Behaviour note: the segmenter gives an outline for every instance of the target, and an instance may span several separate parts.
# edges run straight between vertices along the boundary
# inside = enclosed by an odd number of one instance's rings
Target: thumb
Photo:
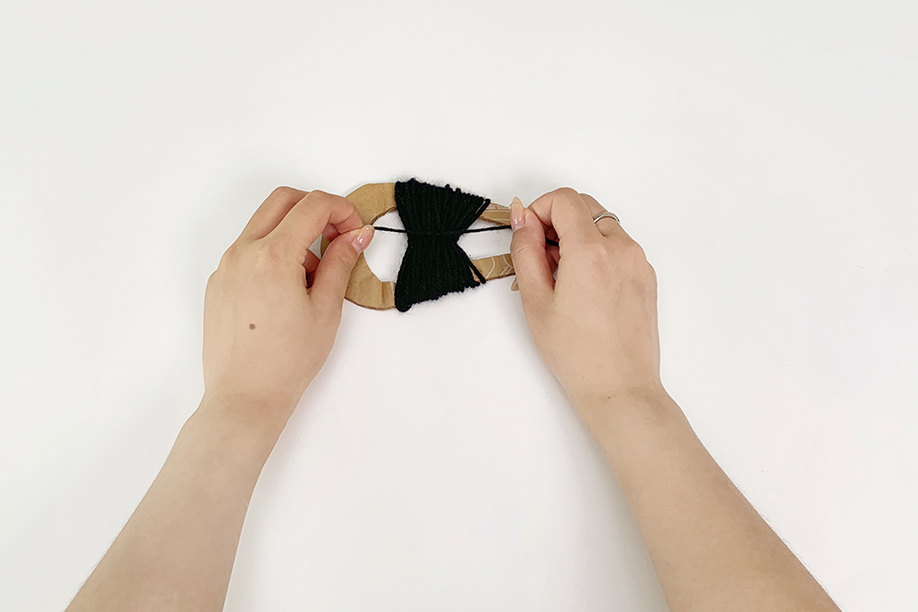
[[[343,302],[349,278],[361,252],[366,249],[374,235],[374,228],[370,225],[366,225],[360,228],[346,232],[336,237],[329,245],[317,266],[311,291],[313,298],[325,305],[339,309]]]
[[[511,223],[513,233],[510,250],[524,308],[529,308],[538,303],[547,303],[553,291],[554,283],[546,247],[544,229],[541,222],[535,214],[524,207],[517,197],[511,204]]]

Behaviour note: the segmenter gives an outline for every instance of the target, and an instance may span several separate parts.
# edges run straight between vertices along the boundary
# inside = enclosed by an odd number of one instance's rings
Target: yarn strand
[[[395,233],[402,233],[415,235],[434,236],[448,236],[455,234],[451,232],[428,232],[410,231],[403,229],[393,228],[382,226],[374,226],[374,229],[384,231]],[[496,225],[498,226],[481,228],[467,229],[459,234],[463,234],[512,229],[508,226]]]
[[[451,235],[443,232],[417,232],[383,226],[374,226],[374,229],[387,232],[420,235],[440,236]],[[462,234],[504,230],[510,230],[511,226],[495,225],[497,226],[491,227],[468,229],[460,233]],[[545,238],[546,245],[558,247],[560,243],[549,238]]]

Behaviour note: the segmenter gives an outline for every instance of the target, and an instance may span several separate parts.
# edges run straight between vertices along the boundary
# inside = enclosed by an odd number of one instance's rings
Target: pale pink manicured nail
[[[357,253],[360,253],[366,249],[373,237],[375,230],[372,225],[365,225],[356,233],[352,240],[352,243]]]
[[[512,291],[519,291],[519,287],[518,282],[516,278],[515,277],[510,287]]]
[[[517,197],[514,197],[510,205],[511,227],[514,231],[523,226],[525,222],[525,212],[523,208],[521,200]]]

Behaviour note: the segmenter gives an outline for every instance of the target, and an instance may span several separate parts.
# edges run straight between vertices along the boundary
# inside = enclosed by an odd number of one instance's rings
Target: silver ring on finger
[[[608,211],[604,211],[593,217],[594,224],[599,220],[603,218],[610,218],[614,220],[620,224],[620,220],[616,214]]]

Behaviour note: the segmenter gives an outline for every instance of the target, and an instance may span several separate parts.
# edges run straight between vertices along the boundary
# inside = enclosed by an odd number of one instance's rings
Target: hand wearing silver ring
[[[724,474],[696,436],[680,407],[665,389],[661,380],[656,274],[641,246],[621,226],[597,225],[601,218],[619,219],[592,196],[565,188],[543,195],[526,208],[517,200],[510,204],[517,219],[510,248],[523,310],[536,347],[615,473],[637,521],[672,612],[695,610],[810,610],[814,612],[840,612],[837,606]],[[546,232],[565,247],[545,246]]]

